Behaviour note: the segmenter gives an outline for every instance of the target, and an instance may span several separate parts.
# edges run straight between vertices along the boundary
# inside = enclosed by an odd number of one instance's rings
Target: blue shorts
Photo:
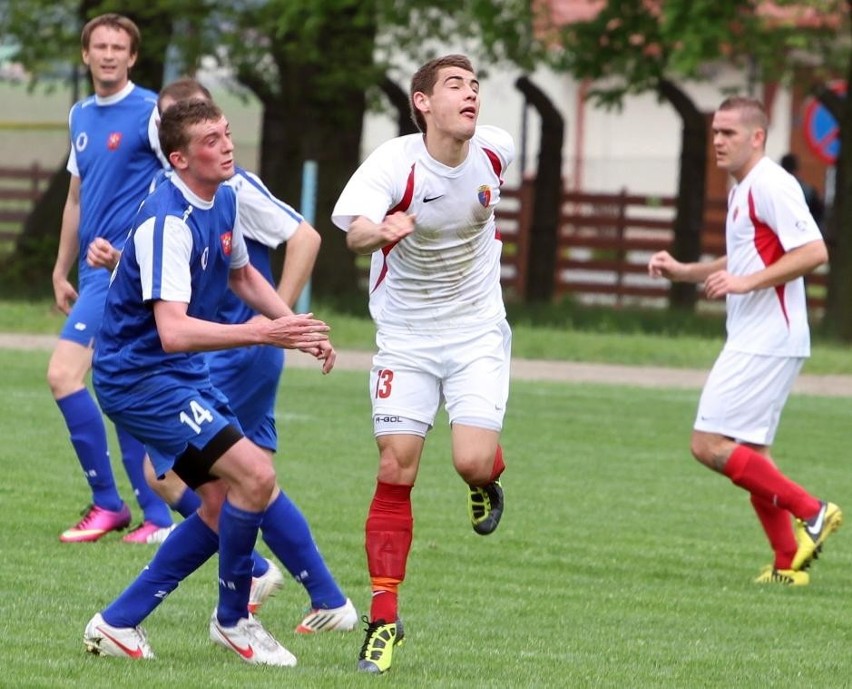
[[[100,405],[109,418],[144,444],[158,476],[162,476],[186,450],[189,445],[201,450],[229,423],[241,431],[241,425],[230,409],[226,397],[209,383],[190,385],[179,377],[168,373],[154,373],[135,384],[122,386],[109,384],[95,376],[94,385]]]
[[[251,346],[242,348],[212,352],[207,355],[211,381],[227,398],[231,409],[239,420],[245,435],[257,445],[273,452],[277,450],[277,433],[275,421],[275,411],[276,397],[281,373],[284,363],[284,351],[273,346]]]
[[[100,327],[103,316],[107,291],[109,286],[110,276],[109,271],[103,269],[96,272],[89,273],[81,280],[78,292],[78,298],[71,310],[59,335],[60,339],[72,341],[87,347],[93,347],[95,337]]]

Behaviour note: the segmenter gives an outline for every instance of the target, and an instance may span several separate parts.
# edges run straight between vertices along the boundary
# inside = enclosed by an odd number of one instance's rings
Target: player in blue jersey
[[[81,520],[59,536],[62,542],[96,541],[111,531],[127,528],[131,519],[130,511],[118,493],[110,463],[106,432],[102,415],[85,384],[91,367],[93,343],[100,324],[109,277],[105,271],[91,269],[85,262],[86,247],[98,235],[120,248],[140,204],[148,192],[151,180],[164,166],[156,136],[156,94],[135,85],[129,79],[129,71],[137,57],[140,39],[138,27],[126,17],[106,13],[88,22],[82,32],[82,59],[91,72],[95,95],[74,104],[69,115],[71,149],[68,164],[71,179],[62,218],[59,248],[52,276],[55,301],[67,318],[48,365],[47,380],[70,433],[71,441],[92,492],[91,503]],[[168,507],[147,485],[142,468],[143,446],[119,427],[117,433],[125,468],[144,516],[143,524],[124,538],[129,542],[160,542],[173,523]],[[77,258],[78,289],[68,279]]]
[[[319,234],[303,217],[287,204],[274,197],[257,176],[236,166],[235,176],[225,182],[236,191],[239,216],[251,263],[273,285],[271,251],[285,241],[287,247],[278,294],[292,308],[311,273],[321,242]],[[212,382],[225,395],[246,436],[271,454],[277,450],[277,433],[274,413],[280,376],[284,363],[284,351],[276,347],[258,345],[235,349],[207,353]],[[294,547],[281,559],[291,576],[303,585],[310,597],[311,608],[296,628],[297,633],[352,630],[358,622],[355,608],[342,592],[315,547],[307,521],[299,514],[288,527]],[[186,518],[200,507],[199,497],[171,470],[159,480],[146,457],[146,475],[152,488]],[[253,613],[283,585],[283,576],[275,565],[255,552],[253,556],[253,576],[248,610]],[[158,106],[161,113],[175,103],[194,98],[212,101],[211,93],[194,79],[180,79],[165,86],[160,92]],[[244,323],[258,314],[229,289],[218,310],[217,320],[228,323]],[[119,253],[102,239],[90,245],[88,259],[91,265],[113,268],[118,260]]]
[[[244,436],[223,394],[211,383],[206,357],[199,352],[261,344],[300,349],[316,356],[327,373],[334,365],[335,353],[328,339],[328,325],[310,315],[294,315],[266,279],[251,265],[238,215],[235,191],[220,183],[234,175],[233,149],[227,120],[216,106],[206,101],[193,100],[176,104],[164,112],[158,137],[175,173],[143,202],[112,278],[94,361],[94,386],[103,410],[145,444],[158,476],[172,469],[201,497],[201,508],[175,528],[140,575],[116,600],[90,620],[83,635],[87,649],[98,654],[137,658],[154,657],[140,622],[188,575],[219,550],[219,602],[210,619],[210,638],[250,663],[290,666],[297,662],[248,611],[252,551],[259,528],[276,555],[291,548],[288,526],[296,507],[279,488],[270,456]],[[265,317],[237,325],[214,322],[217,309],[228,287]]]

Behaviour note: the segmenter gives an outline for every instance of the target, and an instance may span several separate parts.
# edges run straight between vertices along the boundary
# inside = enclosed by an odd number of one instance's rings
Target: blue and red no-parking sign
[[[832,165],[836,162],[840,151],[839,124],[832,114],[819,100],[811,98],[805,109],[803,126],[805,140],[808,146],[815,155],[827,164]],[[833,81],[828,85],[834,92],[841,96],[846,96],[846,84],[842,81]]]

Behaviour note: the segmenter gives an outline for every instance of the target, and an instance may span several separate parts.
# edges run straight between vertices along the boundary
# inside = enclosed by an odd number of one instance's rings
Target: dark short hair
[[[414,93],[421,92],[431,96],[438,77],[438,73],[442,68],[451,67],[457,67],[475,74],[471,61],[468,57],[460,54],[451,54],[431,60],[420,67],[412,78],[411,82],[409,103],[413,122],[421,132],[426,133],[426,121],[422,114],[416,107],[414,103]]]
[[[191,127],[202,122],[217,121],[223,117],[223,111],[211,101],[191,99],[177,102],[163,113],[159,128],[159,139],[162,153],[168,158],[172,152],[186,150],[191,140],[189,133]]]
[[[786,153],[780,160],[780,164],[783,169],[792,174],[793,174],[797,171],[799,167],[798,160],[796,155],[792,153]]]
[[[161,103],[166,98],[171,98],[176,102],[180,102],[192,98],[196,98],[211,101],[213,100],[210,92],[206,87],[196,80],[188,77],[175,80],[163,87],[159,94],[157,103],[158,111],[162,112]]]
[[[104,26],[126,32],[130,37],[130,54],[134,55],[138,53],[141,41],[141,35],[138,26],[130,19],[122,15],[114,13],[108,13],[97,16],[86,23],[83,28],[81,34],[81,45],[84,50],[88,50],[92,34],[95,29]]]

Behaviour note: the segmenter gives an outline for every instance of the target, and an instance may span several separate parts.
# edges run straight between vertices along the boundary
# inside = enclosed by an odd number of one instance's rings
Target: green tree
[[[59,3],[42,0],[12,0],[4,12],[0,13],[0,38],[19,37],[20,59],[36,76],[49,71],[59,63],[72,63],[75,76],[80,64],[80,31],[87,20],[103,12],[120,11],[135,21],[140,27],[143,38],[138,59],[130,77],[137,83],[157,91],[162,84],[165,57],[172,33],[170,10],[166,3],[138,3],[138,7],[120,8],[121,3],[106,3],[93,0]],[[26,221],[14,253],[3,265],[3,284],[5,293],[20,292],[29,294],[50,293],[49,275],[56,254],[62,210],[68,189],[69,177],[63,163],[50,180],[42,198]],[[91,92],[90,83],[86,76],[81,95]],[[79,79],[75,77],[75,88],[79,88]]]
[[[610,0],[594,19],[563,27],[557,32],[561,50],[559,65],[579,79],[593,80],[592,98],[605,107],[620,107],[628,94],[651,92],[675,109],[683,122],[673,252],[681,260],[694,261],[700,258],[700,235],[703,223],[708,126],[705,116],[679,84],[707,79],[707,66],[719,61],[735,65],[756,77],[771,82],[789,75],[796,56],[806,50],[810,55],[832,62],[835,48],[824,39],[834,36],[833,28],[813,19],[837,10],[839,0],[786,1],[774,2],[775,7],[795,6],[794,16],[766,14],[766,4],[750,0],[652,0]],[[693,285],[673,283],[670,302],[674,309],[693,309],[697,296]],[[807,28],[802,28],[801,16],[809,19]]]
[[[530,4],[523,0],[452,2],[448,0],[197,0],[126,0],[119,2],[86,2],[84,15],[114,9],[138,18],[145,46],[150,36],[171,36],[171,32],[148,19],[171,13],[175,28],[172,44],[184,66],[183,71],[191,73],[200,55],[212,55],[234,69],[237,80],[252,91],[262,103],[261,175],[275,194],[292,201],[300,198],[302,165],[308,160],[318,161],[319,174],[316,224],[325,240],[314,275],[314,290],[319,293],[344,294],[356,284],[354,258],[346,249],[342,234],[332,227],[328,215],[338,192],[359,162],[362,123],[371,89],[377,89],[401,62],[428,59],[443,44],[451,43],[494,67],[509,62],[529,68],[543,53],[533,38]],[[61,57],[71,60],[73,37],[80,27],[70,20],[79,5],[45,0],[11,0],[14,4],[6,18],[0,16],[0,35],[21,36],[26,64],[35,69]],[[49,40],[29,41],[30,36],[42,36]]]

